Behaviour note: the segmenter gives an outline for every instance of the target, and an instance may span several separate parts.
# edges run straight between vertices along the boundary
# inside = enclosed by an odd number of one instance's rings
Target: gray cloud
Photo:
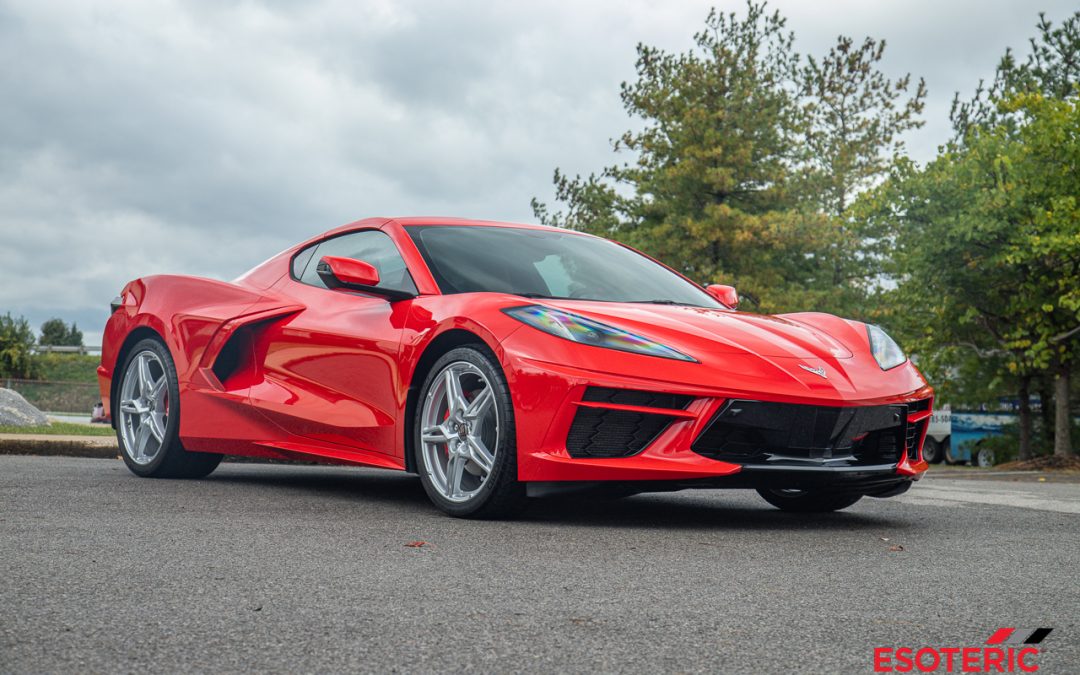
[[[302,237],[368,215],[441,214],[529,221],[529,197],[551,198],[550,174],[557,165],[572,173],[593,171],[612,160],[608,139],[631,126],[618,101],[618,83],[632,77],[636,42],[686,50],[708,9],[709,2],[465,3],[325,0],[321,2],[0,1],[0,310],[27,315],[35,325],[52,315],[78,320],[92,342],[97,340],[109,298],[130,278],[160,271],[230,278]],[[778,3],[803,52],[820,53],[841,33],[887,38],[887,72],[926,76],[930,92],[926,127],[908,137],[909,150],[925,160],[948,135],[947,110],[954,90],[971,91],[980,77],[989,77],[1005,46],[1023,49],[1037,16],[1024,2],[993,7],[969,0],[953,3],[915,2]],[[1054,1],[1044,5],[1052,19],[1067,15],[1072,3]]]

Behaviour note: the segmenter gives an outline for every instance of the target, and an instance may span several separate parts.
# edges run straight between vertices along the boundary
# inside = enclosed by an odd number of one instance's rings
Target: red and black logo
[[[874,672],[893,672],[902,673],[939,671],[949,673],[957,672],[968,673],[974,672],[989,673],[1037,672],[1039,667],[1035,659],[1041,650],[1031,645],[1041,644],[1051,632],[1053,628],[1000,628],[993,632],[982,647],[924,647],[874,648]]]
[[[1005,644],[1039,644],[1047,637],[1053,628],[1000,628],[991,635],[986,644],[990,645]]]

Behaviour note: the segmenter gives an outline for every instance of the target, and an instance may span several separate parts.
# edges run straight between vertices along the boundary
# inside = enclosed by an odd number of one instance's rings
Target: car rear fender
[[[170,350],[182,385],[189,384],[201,369],[211,369],[233,335],[242,327],[289,315],[305,308],[301,305],[283,302],[231,283],[196,277],[176,275],[157,275],[132,281],[122,290],[117,308],[108,321],[103,341],[102,364],[99,370],[103,395],[111,394],[111,380],[133,339],[152,332],[162,339]],[[208,381],[202,378],[203,385],[213,386],[217,378]]]

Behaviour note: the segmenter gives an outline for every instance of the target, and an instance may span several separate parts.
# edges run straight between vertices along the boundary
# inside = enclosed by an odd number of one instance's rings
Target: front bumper
[[[693,487],[788,488],[828,487],[866,494],[889,494],[919,479],[928,467],[921,452],[933,391],[927,386],[892,396],[860,400],[842,400],[759,394],[731,387],[706,387],[681,385],[656,379],[628,377],[508,355],[505,365],[513,392],[518,443],[518,478],[525,483],[542,483],[571,481],[639,483],[661,481],[667,485],[648,485],[649,490]],[[695,451],[694,446],[727,403],[738,399],[797,405],[852,409],[891,406],[903,409],[914,403],[918,409],[909,418],[902,443],[910,443],[892,456],[865,457],[860,464],[843,463],[834,456],[792,458],[753,455],[740,461],[724,454],[721,459]],[[568,451],[568,439],[580,410],[597,408],[631,414],[669,416],[656,437],[646,438],[642,448],[628,452],[626,456],[596,456],[571,437],[575,452]],[[678,402],[689,401],[684,407],[657,408],[623,404],[587,394],[593,387],[655,392]]]
[[[898,473],[896,465],[818,469],[795,469],[788,467],[777,467],[745,465],[738,473],[718,479],[706,479],[686,487],[775,489],[801,489],[805,490],[826,489],[833,491],[884,497],[902,493],[922,474],[906,475]]]
[[[573,494],[622,495],[652,492],[667,492],[691,489],[796,489],[807,490],[826,489],[832,492],[885,498],[905,493],[922,474],[909,475],[899,474],[895,465],[885,465],[880,467],[840,470],[793,470],[746,466],[734,474],[716,477],[682,480],[592,481],[536,481],[526,483],[530,497],[546,497]]]

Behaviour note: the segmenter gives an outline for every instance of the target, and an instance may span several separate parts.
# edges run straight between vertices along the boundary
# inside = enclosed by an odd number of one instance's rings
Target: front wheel
[[[516,437],[513,412],[509,390],[501,369],[482,347],[465,346],[451,350],[435,363],[420,392],[414,426],[415,463],[424,488],[432,502],[447,514],[458,517],[493,518],[515,514],[525,503],[525,488],[517,479]]]
[[[757,492],[770,504],[786,512],[803,513],[821,513],[841,510],[852,505],[861,499],[861,495],[854,495],[846,493],[839,493],[821,490],[775,489],[762,489]]]
[[[148,338],[137,343],[129,353],[121,369],[122,377],[116,391],[115,417],[118,440],[124,462],[133,473],[145,477],[168,478],[201,478],[212,472],[223,458],[220,454],[190,452],[184,449],[179,439],[179,424],[180,408],[178,379],[172,357],[168,350],[159,340]]]

